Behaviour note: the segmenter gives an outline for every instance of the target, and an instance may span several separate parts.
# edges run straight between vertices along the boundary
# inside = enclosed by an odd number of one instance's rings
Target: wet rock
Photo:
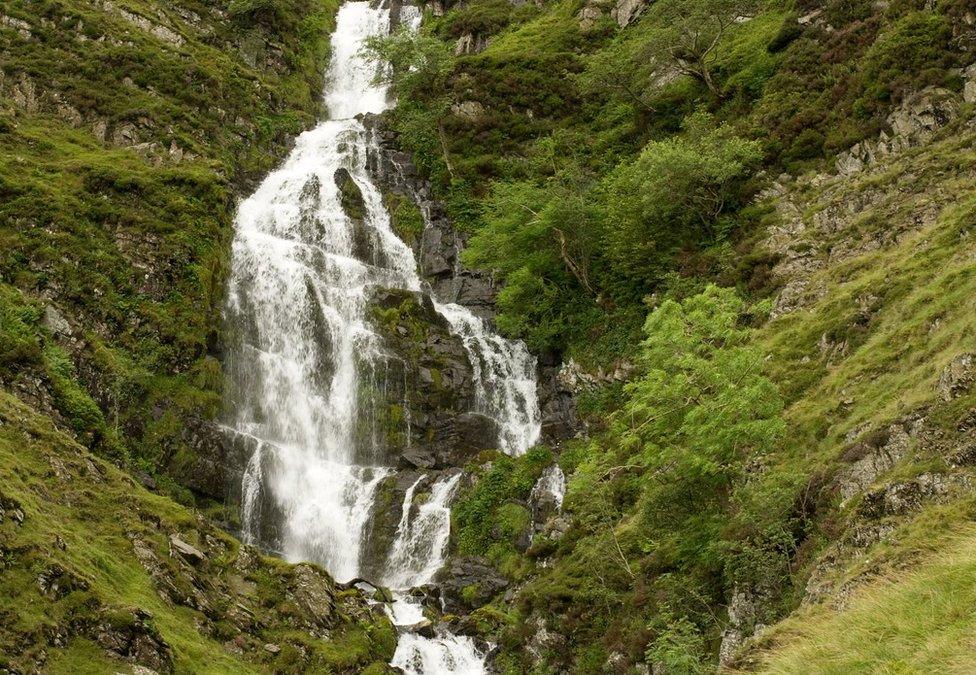
[[[439,572],[437,580],[441,587],[441,596],[445,611],[454,612],[476,609],[486,604],[509,585],[509,581],[493,568],[486,559],[478,557],[455,557]]]
[[[384,442],[403,466],[426,469],[462,466],[479,452],[497,446],[497,428],[494,419],[470,410],[475,406],[474,374],[470,360],[461,338],[451,333],[449,326],[426,296],[395,289],[381,289],[374,296],[373,304],[376,309],[376,327],[395,358],[383,368],[384,384],[375,388],[384,391],[385,400],[377,400],[378,407],[391,411],[385,416],[386,434]]]
[[[544,525],[561,511],[566,485],[565,477],[561,469],[557,464],[553,464],[544,471],[533,487],[529,500],[531,508],[534,531],[541,531]]]
[[[435,637],[434,625],[429,619],[424,619],[416,623],[403,626],[399,628],[407,632],[415,633],[424,637],[431,639]]]
[[[445,467],[464,466],[481,451],[497,447],[498,428],[496,422],[485,415],[475,412],[463,412],[444,422],[435,434],[445,442],[437,449],[436,456],[438,465]]]
[[[252,448],[246,446],[245,439],[238,439],[236,447],[233,439],[214,421],[189,416],[185,421],[181,436],[181,440],[191,452],[187,453],[189,459],[184,464],[171,468],[170,473],[179,480],[181,484],[203,498],[223,502],[229,497],[228,488],[237,485],[239,476],[233,475],[229,467],[244,466]],[[144,483],[149,490],[156,489]]]
[[[948,402],[968,392],[976,381],[976,353],[964,353],[953,358],[944,368],[938,380],[937,390],[942,400]]]
[[[498,288],[491,274],[485,271],[468,269],[460,262],[460,254],[467,242],[467,235],[455,230],[442,204],[432,199],[430,184],[420,177],[409,155],[398,150],[396,134],[384,127],[382,116],[365,115],[363,123],[378,141],[368,157],[367,168],[384,193],[399,195],[414,202],[425,216],[425,226],[414,247],[421,275],[428,284],[431,292],[440,303],[459,303],[481,319],[491,322],[494,316],[494,304]],[[542,355],[539,360],[538,393],[544,442],[572,437],[579,426],[576,415],[574,391],[557,380],[559,359],[553,355]],[[414,453],[411,462],[414,466],[430,466],[430,453]],[[456,410],[471,410],[470,406]]]

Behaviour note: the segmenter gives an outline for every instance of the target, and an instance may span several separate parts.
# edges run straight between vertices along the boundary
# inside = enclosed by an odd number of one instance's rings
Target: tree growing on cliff
[[[670,265],[674,252],[685,246],[709,245],[722,236],[730,224],[723,219],[736,204],[740,184],[761,157],[761,144],[737,136],[727,125],[716,126],[708,115],[698,114],[686,119],[684,134],[648,144],[634,161],[619,164],[603,182],[603,247],[607,260],[605,282],[617,298],[639,299],[653,288]]]
[[[752,0],[686,0],[668,4],[661,24],[667,27],[648,39],[645,58],[662,63],[669,63],[681,73],[690,76],[704,85],[712,95],[718,98],[722,98],[722,87],[715,74],[720,44],[732,27],[756,13],[756,3]]]
[[[738,324],[744,305],[734,290],[710,286],[704,292],[680,302],[668,300],[648,315],[644,328],[646,336],[640,356],[642,374],[625,387],[628,401],[615,422],[615,431],[632,456],[631,463],[643,466],[644,486],[640,499],[646,531],[666,558],[668,550],[686,565],[693,560],[704,568],[721,569],[722,507],[747,460],[770,451],[786,429],[781,414],[784,405],[774,384],[763,374],[763,354],[749,344],[750,331]]]

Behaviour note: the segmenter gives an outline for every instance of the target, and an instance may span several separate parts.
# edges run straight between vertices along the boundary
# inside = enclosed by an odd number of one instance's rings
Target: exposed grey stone
[[[964,74],[964,89],[963,91],[964,101],[968,103],[972,103],[976,102],[976,62],[965,69]]]
[[[969,391],[976,379],[976,353],[963,353],[953,358],[944,368],[939,378],[937,388],[939,394],[943,401],[950,401]]]
[[[635,21],[642,12],[646,5],[645,0],[618,0],[611,12],[611,16],[621,28],[625,27]]]
[[[485,116],[486,110],[483,104],[477,101],[473,101],[469,100],[456,103],[451,106],[451,112],[455,115],[470,122],[477,122]]]
[[[889,470],[900,460],[907,455],[922,426],[922,420],[916,420],[908,424],[896,423],[887,428],[887,440],[878,448],[867,448],[866,454],[857,460],[838,477],[838,485],[842,500],[842,505],[871,485],[879,476]]]
[[[577,17],[581,32],[587,32],[593,30],[604,14],[603,10],[599,6],[592,4],[587,4],[578,12]]]
[[[172,534],[169,538],[171,546],[171,550],[175,552],[188,561],[194,564],[198,564],[206,560],[205,554],[195,547],[179,538],[176,534]]]
[[[42,323],[49,332],[56,337],[70,337],[72,334],[71,326],[58,309],[51,305],[45,305]]]
[[[491,44],[491,37],[485,37],[472,33],[466,33],[457,39],[455,44],[454,51],[455,56],[469,55],[479,53],[483,51]]]

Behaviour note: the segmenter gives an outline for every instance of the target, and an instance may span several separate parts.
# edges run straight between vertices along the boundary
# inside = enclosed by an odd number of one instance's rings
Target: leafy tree
[[[756,4],[748,0],[687,0],[673,4],[667,18],[668,29],[651,46],[652,51],[658,51],[683,73],[703,83],[714,96],[721,97],[722,93],[713,72],[717,55],[717,48],[730,27],[736,24],[737,17],[754,13]]]
[[[626,386],[628,400],[615,423],[615,431],[632,456],[630,463],[642,467],[645,485],[641,502],[648,533],[665,555],[670,551],[683,566],[696,562],[720,571],[722,508],[747,459],[770,451],[785,430],[781,415],[783,403],[773,383],[762,374],[763,355],[749,344],[750,331],[738,325],[743,303],[733,290],[710,286],[704,292],[680,302],[667,300],[647,317],[640,361],[644,373]]]
[[[380,80],[389,83],[397,96],[412,99],[429,100],[431,93],[442,90],[453,68],[453,59],[447,44],[432,36],[416,32],[405,26],[401,26],[388,36],[375,36],[367,39],[365,50],[375,58],[389,64],[389,68],[382,70],[379,75]]]
[[[711,244],[731,226],[723,217],[735,204],[741,182],[762,156],[759,142],[741,139],[726,125],[715,127],[710,117],[704,114],[696,114],[686,121],[686,134],[649,143],[634,161],[620,164],[603,182],[603,245],[606,250],[608,282],[617,297],[637,299],[648,292],[667,271],[673,254],[683,246]]]
[[[367,53],[388,65],[376,75],[379,80],[388,84],[400,101],[397,111],[397,127],[401,131],[406,148],[414,153],[422,169],[433,174],[437,168],[431,158],[439,156],[452,180],[454,173],[443,122],[450,106],[450,99],[446,92],[448,79],[454,68],[454,59],[447,44],[428,34],[414,31],[405,26],[401,26],[388,36],[368,37],[364,48]]]

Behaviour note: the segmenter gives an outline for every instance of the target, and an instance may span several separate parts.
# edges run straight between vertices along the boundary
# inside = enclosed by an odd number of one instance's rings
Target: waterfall
[[[368,174],[366,160],[373,141],[357,116],[387,109],[387,90],[375,81],[379,66],[362,55],[365,38],[389,32],[390,10],[364,2],[347,2],[339,9],[325,98],[330,118],[299,137],[287,159],[240,205],[236,216],[227,309],[227,431],[248,450],[241,486],[242,539],[278,552],[288,560],[318,562],[342,582],[360,575],[364,536],[379,485],[395,471],[378,430],[379,403],[385,396],[392,358],[369,322],[369,299],[376,288],[392,288],[425,293],[411,249],[394,234],[380,191]],[[539,438],[539,410],[535,393],[534,360],[523,345],[494,336],[486,323],[459,305],[434,304],[463,343],[473,367],[477,411],[497,421],[499,449],[519,455]],[[384,582],[401,591],[430,582],[444,561],[450,527],[450,502],[461,478],[458,471],[418,479],[407,492],[395,541],[386,555]],[[393,663],[410,673],[481,673],[486,669],[472,639],[441,632],[432,639],[404,631]],[[397,626],[415,624],[421,608],[402,592],[389,612]],[[350,180],[361,194],[363,213],[354,216],[344,210],[338,175]],[[419,504],[416,493],[424,479],[431,484],[426,500]]]

